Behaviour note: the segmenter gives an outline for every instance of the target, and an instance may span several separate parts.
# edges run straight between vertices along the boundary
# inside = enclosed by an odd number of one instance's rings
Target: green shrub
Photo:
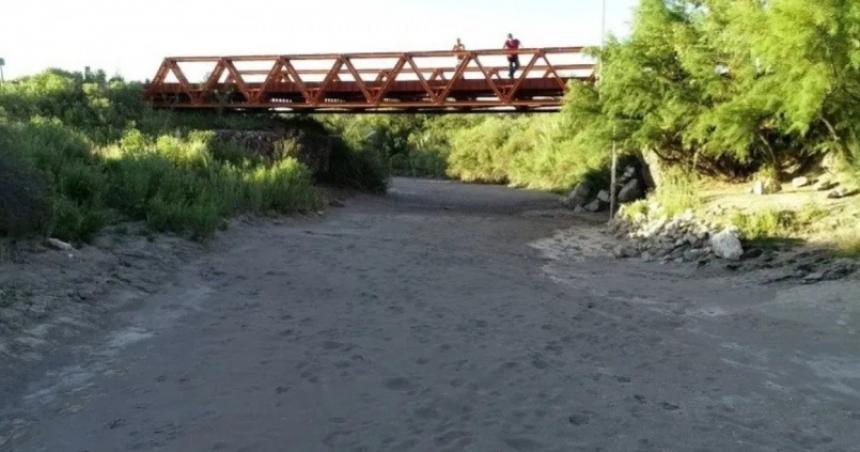
[[[16,149],[0,155],[0,176],[11,186],[0,193],[0,230],[5,234],[43,232],[68,241],[87,241],[104,226],[119,219],[144,220],[155,231],[189,232],[194,238],[204,238],[212,234],[227,216],[242,212],[266,214],[311,210],[320,204],[309,171],[292,158],[270,163],[245,161],[238,165],[213,154],[213,133],[192,131],[184,135],[147,136],[136,130],[127,131],[116,143],[96,150],[86,138],[55,121],[35,119],[29,123],[17,124],[0,123],[0,143],[3,149]]]
[[[509,182],[509,166],[512,159],[521,148],[515,145],[506,146],[514,125],[513,120],[506,118],[489,118],[483,123],[475,127],[459,130],[453,134],[451,144],[451,152],[448,158],[448,175],[467,182],[494,183],[503,184]]]
[[[45,117],[54,118],[79,131],[95,142],[104,143],[117,139],[132,124],[141,119],[145,110],[143,102],[143,86],[138,83],[128,83],[117,77],[108,79],[103,71],[80,73],[74,73],[53,69],[33,76],[7,82],[0,92],[0,106],[7,114],[10,119],[26,122],[35,117]]]
[[[317,193],[312,189],[312,174],[295,159],[286,159],[270,167],[259,167],[244,175],[244,181],[252,195],[246,205],[253,206],[259,213],[284,213],[296,211],[306,211],[318,206],[320,200]]]
[[[24,159],[8,148],[6,143],[0,143],[0,235],[18,236],[46,229],[51,213],[49,194],[41,174]]]
[[[148,203],[155,195],[163,176],[173,170],[169,161],[154,154],[147,155],[131,153],[123,158],[108,160],[106,166],[111,188],[105,195],[105,201],[107,205],[120,211],[124,212],[132,218],[141,218],[145,216]]]
[[[681,213],[688,210],[694,210],[700,206],[702,201],[699,194],[700,186],[698,178],[694,173],[677,166],[667,168],[662,177],[662,183],[656,190],[654,194],[654,199],[659,203],[665,215],[670,217]]]
[[[360,147],[331,138],[325,126],[311,118],[285,120],[275,115],[225,115],[209,113],[182,114],[150,110],[143,106],[141,85],[105,77],[103,72],[74,73],[54,70],[6,83],[0,95],[0,235],[47,233],[69,241],[87,241],[104,225],[123,219],[146,221],[152,230],[188,233],[197,238],[207,237],[223,224],[226,217],[243,212],[261,214],[284,213],[316,209],[321,205],[310,171],[292,157],[312,151],[313,146],[335,144],[330,168],[319,178],[330,183],[375,191],[385,191],[388,177],[388,161],[376,150],[382,143],[393,149],[407,142],[408,135],[377,126],[375,136],[349,135]],[[214,128],[241,130],[284,130],[295,134],[279,143],[273,156],[256,157],[239,143],[215,140]],[[410,121],[390,120],[391,125]]]
[[[111,220],[109,212],[97,205],[86,203],[82,204],[68,198],[61,196],[56,198],[54,202],[52,216],[48,231],[48,235],[67,241],[88,241]]]
[[[384,193],[387,189],[390,176],[388,163],[382,153],[372,148],[364,149],[351,148],[344,143],[336,142],[332,148],[329,165],[329,170],[321,176],[322,182],[342,187],[347,187],[379,193]]]
[[[731,216],[730,221],[739,231],[744,239],[753,241],[758,240],[789,237],[795,226],[796,216],[794,212],[786,211],[767,210],[753,213],[735,213]]]
[[[86,162],[73,160],[68,162],[61,168],[57,177],[58,189],[63,196],[76,203],[83,204],[100,204],[102,194],[105,190],[107,181],[101,165],[97,165],[87,164]]]
[[[828,215],[828,211],[811,204],[797,210],[776,210],[772,209],[753,212],[733,212],[730,216],[728,221],[739,230],[743,238],[754,241],[777,239],[791,239],[801,235],[806,231],[813,229],[816,223]]]
[[[836,255],[844,257],[860,258],[860,233],[856,232],[848,233],[835,237],[836,249]]]

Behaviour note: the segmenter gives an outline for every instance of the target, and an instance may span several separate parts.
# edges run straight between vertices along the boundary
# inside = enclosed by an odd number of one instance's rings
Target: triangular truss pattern
[[[511,56],[512,51],[500,50],[301,55],[218,57],[176,57],[166,58],[147,87],[146,98],[153,106],[163,108],[214,108],[244,110],[371,111],[415,111],[554,110],[559,108],[567,85],[571,80],[594,81],[594,65],[583,56],[581,47],[522,49],[516,51],[523,65],[513,78],[508,77],[507,57]],[[192,63],[211,65],[202,83],[191,83],[183,65]],[[258,70],[243,69],[248,64],[257,64]],[[305,67],[310,62],[315,63],[313,70]]]

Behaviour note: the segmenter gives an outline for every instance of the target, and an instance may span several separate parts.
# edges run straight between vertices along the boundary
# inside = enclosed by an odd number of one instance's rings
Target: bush
[[[768,210],[766,211],[751,213],[734,213],[730,219],[731,224],[736,227],[744,239],[753,241],[766,239],[779,238],[786,238],[793,229],[795,225],[795,216],[794,212],[788,211],[782,211]]]
[[[64,196],[59,196],[55,200],[50,224],[48,228],[48,235],[69,241],[88,241],[110,221],[110,213],[99,206],[87,203],[78,203]]]
[[[522,187],[558,191],[568,190],[589,174],[606,165],[608,150],[592,144],[588,136],[569,133],[573,123],[581,123],[585,117],[595,119],[595,113],[583,111],[579,110],[566,111],[563,115],[516,115],[480,116],[476,115],[406,116],[367,115],[358,117],[338,116],[323,117],[325,124],[337,135],[342,137],[348,149],[371,153],[373,165],[386,164],[392,174],[416,177],[449,177],[467,182],[504,183]]]
[[[20,236],[35,231],[44,231],[47,227],[51,213],[51,209],[48,192],[40,173],[27,162],[8,148],[6,143],[0,143],[0,235]]]
[[[262,214],[306,211],[319,206],[319,198],[312,185],[312,176],[306,168],[293,159],[280,160],[270,165],[246,162],[241,166],[214,157],[210,148],[212,133],[193,133],[186,137],[162,136],[146,142],[134,132],[125,142],[134,143],[127,153],[120,147],[113,147],[104,153],[109,157],[108,170],[112,183],[120,189],[106,199],[111,207],[145,220],[150,227],[158,231],[190,232],[197,238],[205,238],[217,229],[223,218],[242,212]]]
[[[837,255],[844,257],[860,258],[860,233],[855,232],[851,233],[847,233],[841,236],[837,236],[835,239],[837,252]]]
[[[141,85],[107,78],[103,72],[74,73],[53,70],[5,84],[0,97],[0,234],[50,234],[69,241],[88,241],[103,225],[124,219],[145,221],[154,230],[187,233],[204,239],[222,225],[226,217],[240,213],[271,214],[312,210],[321,206],[311,172],[292,157],[313,151],[313,146],[334,145],[330,167],[319,177],[332,184],[384,192],[388,176],[387,160],[376,149],[381,143],[393,149],[399,147],[400,131],[359,140],[354,132],[357,146],[330,137],[324,125],[310,118],[286,120],[277,116],[158,112],[144,108]],[[240,143],[215,141],[212,128],[243,130],[281,130],[295,134],[278,145],[274,156],[256,156]],[[378,133],[389,130],[379,126]]]
[[[665,215],[671,217],[688,210],[693,210],[697,208],[701,205],[701,199],[698,194],[700,189],[698,177],[692,172],[676,166],[667,169],[662,176],[663,180],[661,184],[655,191],[654,198],[660,205]]]
[[[468,182],[502,183],[520,187],[560,192],[566,191],[590,175],[605,168],[608,154],[605,149],[596,148],[583,141],[581,137],[568,136],[566,115],[539,116],[516,116],[488,117],[472,120],[466,127],[449,129],[449,150],[447,154],[448,176]]]
[[[9,118],[20,121],[27,121],[36,116],[54,118],[78,130],[96,143],[104,143],[117,139],[132,124],[142,119],[145,111],[143,100],[143,86],[138,83],[126,83],[119,77],[107,78],[103,71],[80,73],[74,73],[53,69],[36,75],[5,83],[0,93],[0,108],[6,111]]]
[[[776,239],[791,239],[810,229],[820,220],[828,215],[827,211],[813,205],[808,205],[798,210],[767,210],[749,213],[741,212],[735,212],[730,215],[729,222],[738,229],[744,239],[754,241],[766,241]]]
[[[448,159],[449,166],[448,171],[449,176],[468,182],[495,183],[505,184],[509,179],[509,165],[517,150],[516,146],[506,146],[511,130],[514,124],[510,118],[490,118],[481,125],[470,128],[460,130],[453,135],[451,143],[451,153]]]
[[[229,161],[216,158],[211,148],[213,134],[205,132],[192,132],[185,136],[171,135],[149,137],[136,130],[129,131],[115,144],[95,150],[87,139],[57,122],[37,119],[27,124],[1,124],[0,138],[3,148],[13,148],[16,152],[4,152],[0,158],[0,173],[10,186],[0,194],[3,234],[46,233],[68,241],[87,241],[106,224],[120,219],[143,220],[155,231],[189,232],[194,238],[205,238],[214,232],[225,217],[241,212],[264,214],[303,211],[315,208],[320,204],[309,171],[292,158],[266,164],[259,162],[246,162],[237,166]]]
[[[353,188],[378,193],[384,193],[387,189],[390,175],[388,163],[383,155],[375,149],[354,149],[341,142],[337,142],[333,146],[330,158],[329,169],[321,178],[323,182],[337,186]]]

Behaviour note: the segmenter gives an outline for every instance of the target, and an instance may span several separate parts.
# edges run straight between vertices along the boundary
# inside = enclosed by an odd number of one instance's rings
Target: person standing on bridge
[[[518,53],[516,52],[520,47],[521,43],[519,39],[514,38],[513,34],[509,34],[503,48],[508,51],[509,73],[511,79],[514,79],[516,72],[520,67],[520,62]]]
[[[462,61],[465,57],[462,53],[466,51],[466,46],[462,43],[461,38],[457,38],[454,46],[452,50],[452,51],[456,53],[458,61]]]

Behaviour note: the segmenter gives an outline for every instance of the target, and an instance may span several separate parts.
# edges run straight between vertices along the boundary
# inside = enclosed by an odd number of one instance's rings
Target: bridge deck
[[[166,58],[146,92],[146,99],[156,108],[262,110],[342,111],[403,111],[548,110],[559,109],[568,82],[572,80],[590,80],[593,73],[593,64],[583,60],[580,47],[542,49],[521,49],[516,52],[523,66],[513,79],[508,78],[507,58],[511,52],[496,50],[457,52],[429,52],[221,57],[184,57]],[[204,74],[200,83],[189,82],[192,66]]]

